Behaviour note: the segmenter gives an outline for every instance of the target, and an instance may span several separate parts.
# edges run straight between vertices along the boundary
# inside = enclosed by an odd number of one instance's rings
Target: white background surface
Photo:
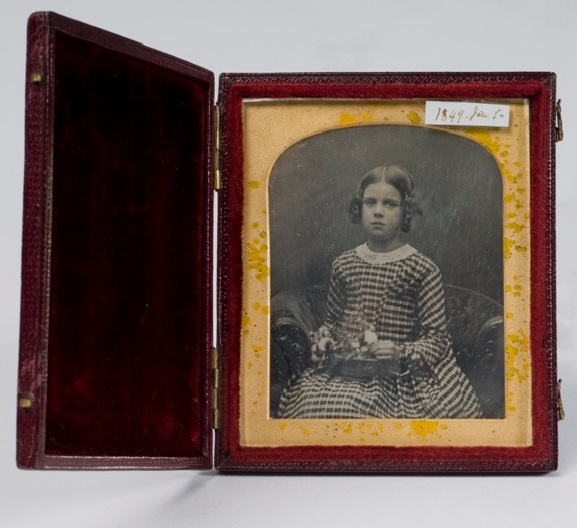
[[[164,0],[23,1],[3,3],[0,12],[0,512],[0,527],[190,527],[373,526],[561,527],[572,525],[577,517],[577,433],[575,425],[577,394],[576,356],[577,350],[577,285],[575,235],[577,220],[576,146],[577,114],[577,72],[574,64],[577,47],[577,3],[570,0],[444,0],[266,1],[207,0],[203,2]],[[339,71],[479,71],[544,70],[558,73],[558,95],[562,98],[566,137],[558,146],[558,353],[567,419],[560,424],[560,470],[546,476],[410,476],[227,476],[212,472],[29,472],[15,469],[15,436],[24,132],[25,29],[27,16],[36,10],[51,10],[123,35],[208,68],[216,72]]]

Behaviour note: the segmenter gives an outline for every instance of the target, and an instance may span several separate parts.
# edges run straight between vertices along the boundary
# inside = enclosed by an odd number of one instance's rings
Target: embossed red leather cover
[[[20,468],[212,468],[209,359],[212,337],[212,237],[211,126],[214,80],[211,72],[103,31],[51,13],[36,13],[29,20],[26,110],[26,143],[21,332],[17,458]]]

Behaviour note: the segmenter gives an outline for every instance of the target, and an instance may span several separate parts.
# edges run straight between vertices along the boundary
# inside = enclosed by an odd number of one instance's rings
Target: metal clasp
[[[563,127],[562,117],[561,112],[562,112],[561,105],[561,99],[559,99],[556,104],[556,115],[557,119],[556,134],[556,140],[557,142],[562,141],[564,136]]]
[[[559,421],[564,419],[565,417],[565,413],[563,408],[563,404],[561,394],[561,387],[562,381],[560,378],[557,383],[557,403],[558,419]]]

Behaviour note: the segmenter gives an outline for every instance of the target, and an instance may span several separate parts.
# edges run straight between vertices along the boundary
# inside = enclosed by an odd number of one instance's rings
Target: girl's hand
[[[400,370],[399,362],[402,348],[399,345],[388,340],[380,341],[373,344],[368,348],[371,355],[378,359],[384,359],[389,361],[391,365],[391,369],[394,373]]]

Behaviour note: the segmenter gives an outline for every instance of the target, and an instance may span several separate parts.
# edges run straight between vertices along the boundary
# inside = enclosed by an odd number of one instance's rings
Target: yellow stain
[[[506,312],[506,318],[509,319],[510,319],[514,317],[514,313],[512,312]]]
[[[523,230],[525,226],[522,225],[517,223],[518,222],[510,222],[505,225],[505,226],[507,229],[511,229],[512,230],[517,234]]]
[[[420,124],[422,121],[421,117],[416,113],[413,111],[409,111],[406,115],[409,120],[410,121],[414,124]]]
[[[518,179],[517,180],[518,176],[514,175],[509,171],[504,171],[504,174],[507,179],[509,182],[509,183],[513,184],[517,183]]]
[[[265,231],[261,231],[259,234],[260,237],[262,238],[266,238],[267,234],[267,232]]]
[[[246,327],[251,325],[252,321],[250,317],[246,315],[243,315],[242,318],[242,323],[241,321],[242,326]]]
[[[281,422],[279,425],[279,429],[282,431],[283,431],[287,428],[287,424],[285,422]]]
[[[346,434],[351,434],[353,433],[353,429],[351,424],[348,424],[347,427],[344,428],[343,432]]]
[[[500,138],[497,136],[493,136],[488,132],[483,130],[477,129],[472,129],[466,132],[469,136],[475,139],[486,146],[490,151],[495,152],[499,152],[501,147]]]
[[[266,280],[270,274],[270,270],[266,263],[266,259],[268,246],[265,244],[260,245],[260,240],[256,239],[248,244],[248,262],[249,260],[248,268],[256,271],[256,279],[260,281]]]
[[[401,430],[403,426],[402,425],[401,423],[396,423],[395,422],[394,427],[397,430]]]
[[[515,243],[513,239],[508,238],[504,238],[503,244],[504,244],[503,248],[504,252],[504,256],[505,258],[509,258],[512,256],[511,249],[514,245]]]
[[[515,201],[515,196],[513,193],[509,193],[505,195],[504,198],[505,203],[511,203]]]
[[[342,112],[339,119],[339,124],[343,126],[354,124],[358,123],[358,119],[354,116],[351,114],[347,112]]]
[[[529,365],[526,360],[526,357],[529,352],[529,341],[522,329],[517,333],[511,333],[506,336],[509,341],[506,346],[506,375],[508,382],[515,379],[519,382],[525,381],[528,377]],[[521,369],[517,366],[520,361],[521,365]]]
[[[413,420],[410,424],[411,429],[418,435],[423,438],[427,437],[429,435],[434,434],[437,430],[439,426],[439,421],[423,420]]]
[[[310,432],[306,427],[302,426],[300,426],[300,429],[304,436],[310,436],[311,433]]]
[[[269,313],[269,307],[265,305],[266,306],[262,306],[260,311],[264,314],[262,315],[268,315]]]
[[[260,181],[256,180],[250,180],[249,183],[249,187],[253,189],[255,189],[259,188],[261,184]]]
[[[523,253],[527,251],[527,247],[526,246],[522,246],[516,245],[515,248],[516,251],[519,252]]]
[[[255,222],[251,224],[251,227],[254,229],[258,229],[259,227],[259,223],[257,222]]]
[[[446,430],[448,428],[447,424],[441,424],[441,426],[440,426],[442,430]]]
[[[372,112],[366,112],[361,115],[361,119],[364,121],[372,121],[374,120],[374,116]]]

